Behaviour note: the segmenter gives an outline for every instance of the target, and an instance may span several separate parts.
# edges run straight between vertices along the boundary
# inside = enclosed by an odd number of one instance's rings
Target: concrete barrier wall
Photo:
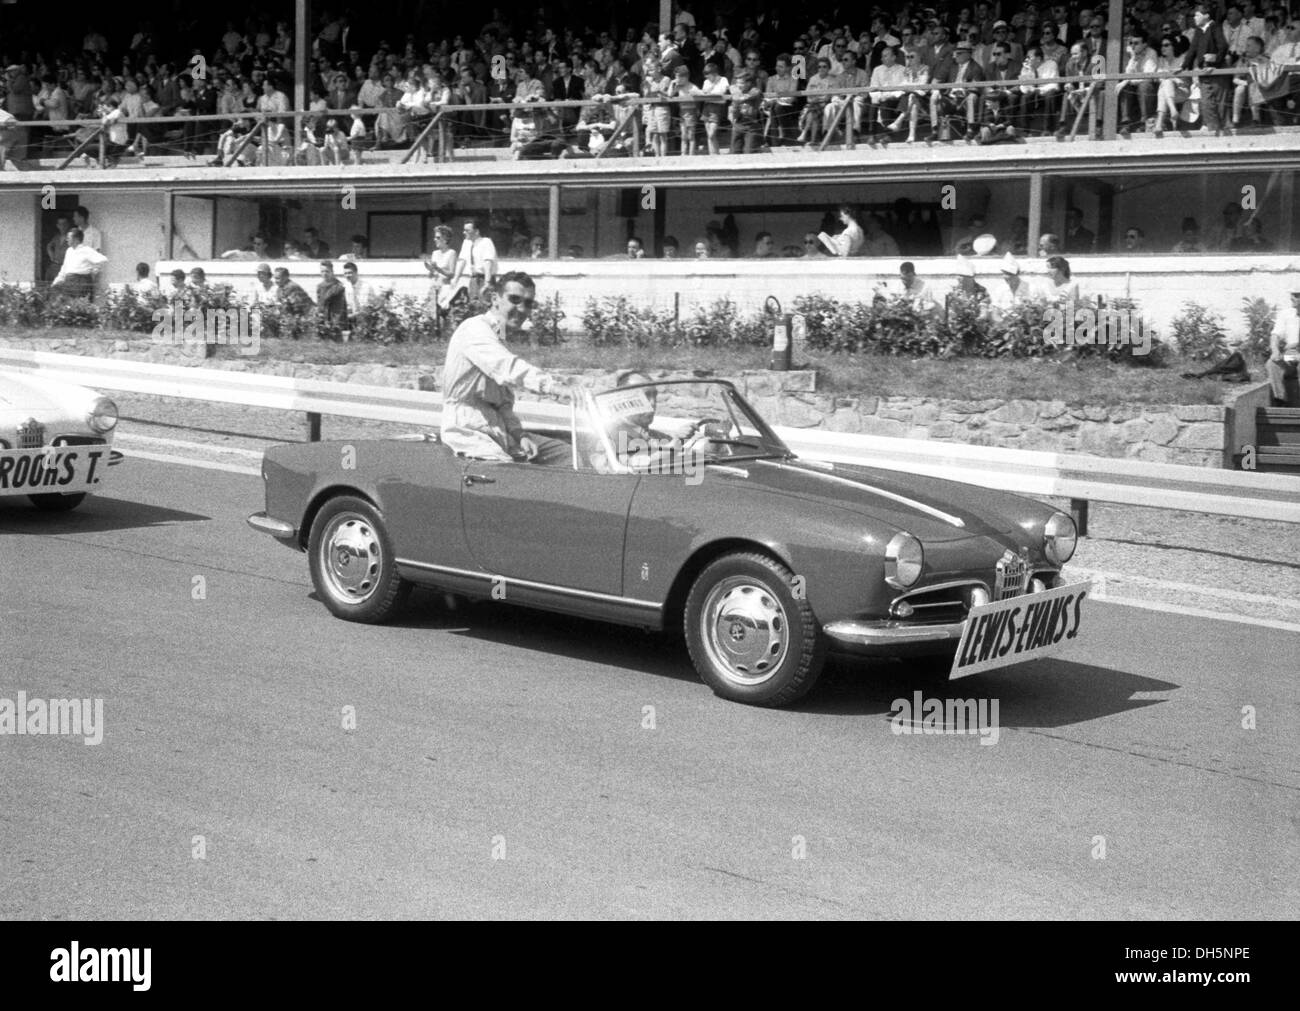
[[[768,295],[775,295],[788,310],[797,296],[819,293],[847,301],[869,301],[878,283],[897,289],[899,259],[829,259],[672,261],[642,260],[502,261],[501,269],[525,269],[535,277],[543,300],[557,294],[566,317],[561,328],[574,333],[588,299],[623,296],[636,305],[689,314],[693,308],[727,297],[747,311],[759,309]],[[1200,302],[1223,315],[1225,328],[1233,340],[1245,336],[1246,323],[1241,310],[1244,297],[1263,297],[1280,308],[1289,305],[1288,292],[1300,289],[1300,256],[1149,256],[1145,257],[1081,256],[1070,260],[1082,296],[1130,297],[1139,301],[1145,318],[1161,339],[1168,340],[1171,323],[1186,301]],[[419,262],[372,259],[359,264],[364,279],[379,288],[390,288],[400,295],[425,295],[428,290],[427,272]],[[212,281],[231,284],[243,292],[252,285],[255,264],[245,260],[187,261],[158,261],[157,274],[165,282],[171,269],[202,266]],[[918,272],[940,294],[955,285],[952,258],[914,260]],[[316,261],[274,261],[288,270],[313,295],[320,270]],[[991,289],[1003,284],[998,259],[972,259],[978,281]],[[1025,259],[1021,270],[1029,275],[1045,273],[1043,260]]]

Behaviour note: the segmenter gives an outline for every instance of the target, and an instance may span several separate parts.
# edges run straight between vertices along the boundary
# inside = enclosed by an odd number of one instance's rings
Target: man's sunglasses
[[[521,305],[527,309],[532,309],[536,303],[536,299],[525,296],[513,294],[504,294],[505,299],[513,305]]]

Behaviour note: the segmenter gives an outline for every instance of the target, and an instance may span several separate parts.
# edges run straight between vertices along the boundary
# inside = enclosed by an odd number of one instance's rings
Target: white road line
[[[256,468],[213,461],[205,461],[187,457],[180,457],[138,450],[131,450],[124,462],[128,464],[132,459],[136,459],[216,470],[257,477],[261,476],[260,468]]]
[[[1265,627],[1294,632],[1300,632],[1300,624],[1212,611],[1178,605],[1136,600],[1128,598],[1099,596],[1093,598],[1103,603],[1198,617]]]
[[[1150,577],[1070,566],[1068,572],[1070,577],[1103,583],[1110,581],[1135,583],[1185,593],[1192,593],[1202,596],[1217,597],[1228,600],[1275,605],[1280,602],[1276,596],[1256,594],[1186,583],[1161,580]],[[1196,552],[1193,548],[1187,549]]]
[[[238,455],[260,460],[263,455],[261,451],[208,443],[202,443],[147,436],[131,433],[122,433],[115,438],[115,443],[138,443],[151,444],[189,450],[202,450],[234,455]]]

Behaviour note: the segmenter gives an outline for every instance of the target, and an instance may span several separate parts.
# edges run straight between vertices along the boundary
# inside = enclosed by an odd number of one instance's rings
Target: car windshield
[[[653,382],[634,379],[612,389],[585,396],[583,408],[575,417],[575,443],[579,465],[613,473],[670,473],[704,465],[791,455],[787,447],[729,384],[718,382],[679,381]]]

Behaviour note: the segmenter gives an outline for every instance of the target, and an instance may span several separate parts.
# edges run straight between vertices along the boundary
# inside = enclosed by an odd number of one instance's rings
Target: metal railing
[[[881,95],[930,96],[954,90],[978,93],[982,102],[989,92],[1019,92],[1022,86],[1076,85],[1083,93],[1070,135],[1076,134],[1085,116],[1094,117],[1097,89],[1111,90],[1121,82],[1165,81],[1175,77],[1195,82],[1207,77],[1242,77],[1245,67],[1146,73],[1117,73],[1041,78],[1023,81],[1017,77],[998,81],[903,83],[809,92],[801,90],[788,97],[814,101],[820,107],[829,101],[841,99],[819,148],[824,149],[842,122],[845,126],[845,148],[852,148],[858,131],[857,114],[845,115],[854,106],[853,97]],[[625,133],[630,133],[634,156],[641,150],[637,112],[644,106],[711,104],[724,107],[734,100],[729,96],[643,96],[629,95],[593,95],[583,99],[516,102],[509,98],[474,104],[448,104],[433,107],[433,116],[406,145],[400,161],[406,164],[428,148],[429,136],[434,133],[436,161],[452,161],[456,150],[453,122],[460,115],[483,113],[506,116],[548,114],[564,109],[580,109],[596,106],[627,109],[631,114],[618,124],[600,157]],[[262,164],[268,164],[266,130],[278,120],[294,126],[293,137],[298,138],[302,122],[350,117],[351,108],[270,113],[259,110],[188,116],[137,117],[124,120],[129,126],[178,125],[212,123],[230,125],[239,120],[257,120],[236,149],[239,154],[259,136],[263,137],[259,148]],[[100,119],[20,121],[17,126],[94,129],[57,168],[63,169],[106,129]],[[362,107],[359,114],[368,121],[382,115],[405,116],[400,107]],[[508,126],[500,130],[500,141],[508,143]],[[1298,66],[1286,68],[1293,75],[1300,71]],[[1300,126],[1300,109],[1292,114]],[[1092,122],[1086,136],[1093,136]],[[1055,97],[1066,97],[1062,90]]]
[[[805,457],[942,477],[975,485],[1039,496],[1071,499],[1078,513],[1080,504],[1095,501],[1300,523],[1300,477],[1071,454],[1052,453],[779,427],[774,429],[794,452]],[[206,368],[202,369],[0,348],[0,366],[97,388],[301,412],[307,415],[309,440],[320,439],[320,415],[327,414],[433,427],[440,423],[441,394],[413,390],[268,376]],[[515,405],[520,420],[531,427],[557,431],[569,427],[569,409],[566,405],[529,401]],[[1086,507],[1080,531],[1086,533]]]

